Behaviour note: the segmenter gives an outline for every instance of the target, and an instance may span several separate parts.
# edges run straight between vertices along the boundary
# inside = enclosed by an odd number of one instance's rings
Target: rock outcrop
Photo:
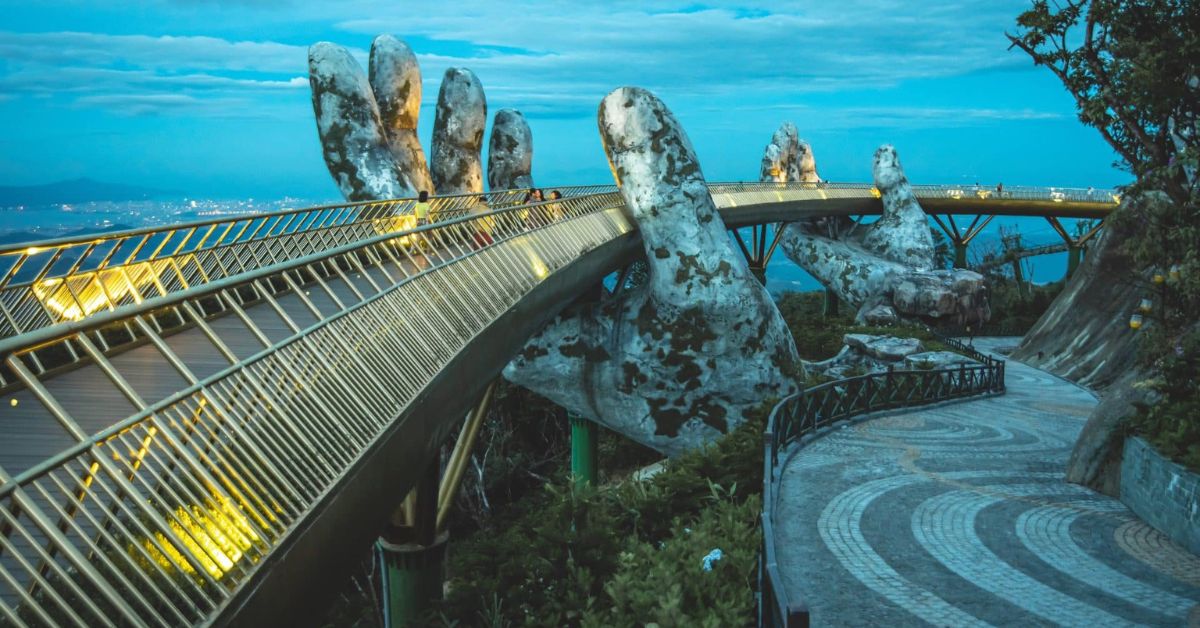
[[[512,109],[501,109],[494,117],[489,143],[487,175],[489,190],[522,189],[534,187],[531,175],[533,148],[531,129],[520,111]]]
[[[487,113],[486,101],[482,86],[474,73],[465,68],[451,68],[446,71],[439,91],[431,149],[432,160],[431,175],[434,187],[439,195],[479,193],[483,191],[483,174],[480,154],[482,146]]]
[[[925,351],[919,339],[890,336],[879,336],[864,334],[845,334],[843,338],[843,344],[853,349],[877,359],[887,361],[898,361],[917,353]]]
[[[1150,403],[1153,394],[1134,385],[1146,375],[1135,365],[1140,334],[1129,328],[1129,317],[1145,294],[1146,278],[1136,272],[1133,260],[1122,248],[1132,224],[1113,217],[1064,289],[1012,353],[1013,358],[1101,392],[1102,398],[1090,416],[1073,449],[1066,471],[1068,480],[1114,496],[1119,495],[1121,457],[1126,433],[1123,422],[1135,413],[1135,403]],[[1138,211],[1136,206],[1127,204],[1118,208],[1118,212]]]
[[[882,372],[892,368],[899,370],[924,370],[979,365],[977,361],[956,353],[941,351],[926,351],[918,339],[886,335],[846,334],[843,338],[843,347],[835,357],[820,361],[805,361],[806,370],[811,374],[818,374],[831,379],[841,379],[865,374]]]
[[[1125,426],[1128,418],[1134,415],[1138,404],[1151,405],[1157,400],[1156,394],[1150,390],[1137,385],[1144,375],[1139,369],[1133,368],[1128,370],[1109,386],[1099,404],[1094,408],[1077,440],[1067,463],[1066,474],[1067,481],[1083,485],[1108,495],[1120,497],[1121,466],[1123,449],[1126,436]]]
[[[986,321],[990,316],[987,285],[983,276],[968,270],[934,270],[934,244],[926,219],[903,172],[894,148],[884,145],[874,154],[874,177],[883,205],[883,214],[880,219],[864,228],[823,230],[806,223],[789,224],[782,241],[784,250],[789,257],[832,290],[843,300],[859,309],[858,320],[865,323],[868,312],[884,313],[880,306],[889,307],[902,318],[948,321],[960,325],[971,325]]]
[[[1058,297],[1025,336],[1012,357],[1087,387],[1104,389],[1125,374],[1134,365],[1139,334],[1129,328],[1128,322],[1139,301],[1146,296],[1146,278],[1135,272],[1133,259],[1121,249],[1129,233],[1123,230],[1130,228],[1122,221],[1110,219],[1107,226]],[[1134,208],[1123,206],[1116,211],[1125,212]]]
[[[611,300],[569,308],[534,338],[503,372],[506,378],[659,451],[673,456],[706,442],[742,423],[746,409],[795,392],[803,370],[792,337],[768,294],[733,248],[710,196],[692,146],[673,114],[650,91],[623,87],[609,94],[600,105],[599,126],[609,161],[628,208],[641,231],[649,269],[648,282]]]
[[[309,48],[309,68],[313,107],[324,158],[330,172],[344,197],[350,202],[410,196],[415,192],[400,175],[393,157],[388,148],[380,112],[370,85],[361,67],[345,49],[328,42],[320,42]]]
[[[371,87],[380,112],[389,150],[395,162],[396,169],[409,188],[418,191],[434,191],[424,152],[417,135],[417,129],[422,93],[422,84],[419,66],[415,55],[405,43],[390,35],[380,35],[372,42],[369,64],[369,78]]]

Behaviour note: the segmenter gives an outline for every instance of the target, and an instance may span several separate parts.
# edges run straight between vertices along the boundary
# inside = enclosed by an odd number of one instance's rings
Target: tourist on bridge
[[[493,243],[494,241],[490,233],[492,222],[490,218],[478,218],[472,221],[475,231],[471,247],[472,249],[477,250]],[[490,210],[486,195],[479,195],[470,210],[471,215],[480,215],[488,213]]]
[[[413,213],[416,219],[416,225],[421,226],[429,224],[429,219],[431,207],[428,201],[429,193],[423,190],[419,192],[417,202],[413,209]]]
[[[548,210],[545,208],[531,208],[526,210],[525,218],[527,226],[532,229],[542,226],[546,223],[541,214]],[[524,204],[529,205],[542,202],[545,200],[541,189],[533,188],[525,195]]]

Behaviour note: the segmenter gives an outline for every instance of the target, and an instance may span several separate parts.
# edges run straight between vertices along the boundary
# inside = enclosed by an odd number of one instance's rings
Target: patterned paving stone
[[[1063,469],[1073,443],[1096,400],[1090,393],[1055,377],[1010,360],[1007,375],[1008,395],[881,417],[837,429],[803,447],[784,469],[776,525],[776,542],[786,590],[809,605],[814,625],[1069,626],[1186,625],[1200,616],[1200,560],[1135,518],[1120,502],[1063,481]],[[985,349],[1011,340],[976,340]]]

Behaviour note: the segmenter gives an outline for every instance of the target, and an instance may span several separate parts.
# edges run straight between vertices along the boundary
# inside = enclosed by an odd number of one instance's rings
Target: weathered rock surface
[[[918,339],[897,337],[888,335],[880,336],[865,334],[844,334],[843,343],[847,346],[877,359],[894,362],[916,353],[923,352],[924,348]]]
[[[534,187],[531,175],[533,149],[531,129],[520,111],[512,109],[501,109],[494,117],[489,143],[488,160],[488,185],[490,190],[521,189]]]
[[[774,134],[771,141],[765,149],[760,169],[760,181],[769,182],[794,182],[815,183],[821,180],[817,174],[811,147],[808,143],[800,139],[795,124],[785,121]]]
[[[933,268],[934,256],[934,245],[925,214],[919,204],[903,171],[894,147],[885,144],[875,152],[873,164],[873,175],[875,186],[881,193],[884,211],[881,217],[868,230],[862,240],[863,247],[883,258],[900,263],[914,270],[929,270]]]
[[[1126,222],[1110,219],[1098,242],[1091,248],[1065,288],[1024,338],[1011,357],[1101,392],[1102,398],[1085,425],[1068,462],[1067,479],[1113,496],[1119,496],[1121,458],[1125,437],[1123,421],[1135,412],[1135,403],[1148,403],[1152,398],[1151,392],[1133,386],[1146,375],[1135,366],[1139,334],[1128,327],[1129,316],[1145,293],[1145,278],[1136,273],[1134,261],[1123,251],[1123,243],[1131,235]],[[1117,212],[1139,211],[1136,205],[1123,204]]]
[[[915,317],[938,319],[947,317],[959,324],[972,324],[986,321],[990,316],[989,293],[985,278],[970,270],[954,269],[946,270],[908,272],[891,278],[884,292],[891,294],[891,303],[899,314]]]
[[[431,150],[432,163],[431,174],[433,184],[439,195],[478,193],[483,191],[483,175],[480,155],[487,113],[486,100],[481,84],[473,72],[465,68],[451,68],[446,71],[439,92]]]
[[[868,325],[877,326],[884,326],[896,324],[900,320],[893,306],[880,304],[869,308],[865,308],[860,312],[863,322]]]
[[[1145,279],[1136,273],[1134,261],[1122,249],[1123,242],[1130,234],[1120,230],[1121,221],[1111,220],[1061,293],[1026,335],[1012,357],[1087,387],[1104,390],[1134,365],[1139,334],[1129,328],[1128,321],[1139,301],[1146,296]],[[1122,206],[1118,212],[1136,211],[1134,207]]]
[[[664,453],[675,455],[706,442],[742,423],[745,410],[796,391],[803,369],[790,334],[773,302],[732,246],[708,191],[692,146],[674,116],[652,93],[638,88],[621,88],[606,96],[599,109],[600,132],[622,195],[641,231],[649,269],[648,282],[609,301],[570,308],[538,334],[503,372],[506,378],[547,397],[571,411],[590,418]]]
[[[422,93],[421,75],[416,57],[406,44],[390,35],[380,35],[372,42],[369,64],[369,81],[380,112],[389,150],[393,157],[397,171],[411,190],[434,192],[425,155],[417,134],[417,129]]]
[[[309,48],[309,68],[313,107],[324,158],[330,172],[344,197],[350,201],[358,201],[413,196],[415,192],[400,175],[387,144],[380,113],[366,75],[347,50],[328,42],[319,42]]]
[[[1136,404],[1151,404],[1158,398],[1152,391],[1135,385],[1145,376],[1139,369],[1129,369],[1108,387],[1100,402],[1091,413],[1073,449],[1067,464],[1066,475],[1067,481],[1080,484],[1114,497],[1120,497],[1121,462],[1125,438],[1124,422],[1136,413]]]
[[[918,339],[862,334],[846,334],[843,338],[844,346],[836,356],[822,361],[804,361],[808,374],[816,373],[832,379],[840,379],[866,374],[883,372],[891,368],[902,370],[943,369],[966,365],[976,365],[976,361],[956,353],[940,351],[926,351]]]
[[[985,322],[990,316],[989,294],[985,278],[976,272],[963,270],[933,270],[934,249],[924,212],[918,205],[892,146],[882,146],[874,156],[874,177],[884,208],[883,216],[864,230],[820,229],[814,224],[795,223],[788,226],[782,241],[784,251],[790,258],[836,293],[838,297],[859,309],[858,320],[865,322],[869,311],[887,312],[879,307],[891,307],[899,317],[950,320],[962,326]]]

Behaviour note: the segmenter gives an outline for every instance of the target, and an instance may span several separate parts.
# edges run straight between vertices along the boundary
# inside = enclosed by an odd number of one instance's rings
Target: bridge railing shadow
[[[982,353],[956,339],[943,337],[941,341],[977,361],[978,365],[926,370],[894,370],[832,381],[808,388],[779,402],[771,412],[764,435],[764,473],[762,527],[763,536],[759,566],[759,626],[809,626],[809,613],[801,592],[788,590],[779,570],[775,534],[775,516],[785,459],[781,465],[781,454],[794,455],[797,448],[840,423],[868,413],[912,407],[985,394],[1000,394],[1004,392],[1005,361]]]

